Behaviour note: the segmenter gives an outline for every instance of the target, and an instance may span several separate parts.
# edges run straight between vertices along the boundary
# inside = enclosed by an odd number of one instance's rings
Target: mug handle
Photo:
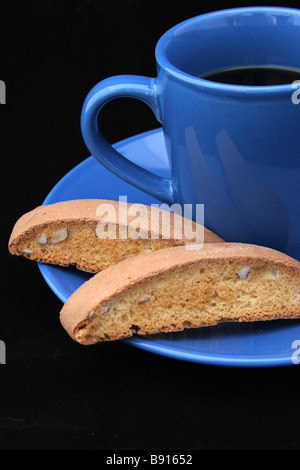
[[[147,170],[132,162],[122,155],[107,142],[98,126],[97,118],[102,107],[111,100],[122,97],[129,97],[136,98],[146,103],[151,108],[155,115],[156,119],[160,122],[159,92],[155,78],[131,75],[120,75],[107,78],[95,85],[88,94],[83,105],[81,115],[81,128],[82,136],[88,149],[95,158],[106,168],[114,174],[135,187],[165,203],[172,205],[174,202],[174,192],[172,180],[155,174]]]

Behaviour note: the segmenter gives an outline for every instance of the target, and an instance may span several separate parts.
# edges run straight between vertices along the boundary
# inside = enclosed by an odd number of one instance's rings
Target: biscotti
[[[221,322],[253,321],[300,318],[300,263],[284,254],[271,249],[253,245],[232,243],[206,243],[201,249],[190,251],[183,246],[168,248],[146,254],[140,254],[130,260],[128,259],[97,274],[80,286],[66,301],[60,313],[60,320],[67,333],[76,341],[82,344],[88,344],[131,337],[133,334],[148,335],[159,333],[180,331],[186,328],[195,328],[217,324]]]
[[[81,270],[93,273],[98,272],[127,258],[143,252],[150,252],[166,247],[186,244],[191,241],[184,231],[183,226],[188,220],[178,214],[155,207],[124,202],[100,199],[83,199],[66,201],[40,206],[22,216],[15,224],[9,242],[9,250],[11,254],[22,256],[35,261],[63,266],[73,265]],[[220,237],[204,227],[190,221],[191,236],[201,229],[204,242],[214,243],[223,241]]]

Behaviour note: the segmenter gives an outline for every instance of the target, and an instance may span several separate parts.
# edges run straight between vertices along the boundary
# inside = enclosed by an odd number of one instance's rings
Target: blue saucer
[[[275,366],[292,365],[297,363],[297,347],[300,355],[300,340],[298,347],[296,341],[300,339],[300,320],[277,320],[269,322],[241,323],[222,323],[217,326],[186,330],[178,333],[159,334],[147,337],[134,336],[122,341],[128,344],[147,351],[176,359],[205,364],[228,366]],[[88,198],[118,199],[126,195],[128,202],[137,202],[149,205],[158,201],[116,177],[98,163],[91,155],[70,171],[58,182],[45,199],[44,204],[49,204],[64,200]],[[128,158],[143,167],[159,175],[169,177],[168,161],[165,148],[162,129],[159,128],[130,138],[115,144],[115,148]],[[63,302],[84,282],[88,279],[91,275],[72,268],[63,268],[39,263],[39,269],[46,282],[59,299]]]

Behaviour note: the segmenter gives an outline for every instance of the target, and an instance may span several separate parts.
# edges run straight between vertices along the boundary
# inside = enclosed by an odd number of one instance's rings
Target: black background
[[[93,449],[113,452],[147,450],[251,450],[300,449],[299,400],[299,366],[272,368],[234,368],[187,363],[148,353],[119,342],[82,347],[68,337],[58,321],[61,303],[45,283],[35,263],[8,254],[7,243],[13,224],[24,213],[42,203],[49,191],[65,173],[89,155],[81,136],[79,121],[82,104],[87,92],[100,80],[112,75],[125,73],[156,76],[154,49],[158,38],[174,24],[203,12],[224,8],[248,5],[280,5],[298,7],[297,2],[217,2],[148,0],[114,0],[34,1],[0,3],[1,28],[0,35],[0,79],[5,81],[7,89],[7,104],[0,107],[1,192],[1,289],[0,339],[6,343],[7,363],[0,366],[0,450],[86,450]],[[110,143],[159,126],[149,108],[136,100],[120,99],[107,105],[103,111],[102,130]]]

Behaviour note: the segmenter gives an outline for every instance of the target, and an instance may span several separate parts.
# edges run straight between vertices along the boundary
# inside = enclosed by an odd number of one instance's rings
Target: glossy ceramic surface
[[[199,74],[224,67],[250,65],[276,65],[300,68],[299,42],[300,38],[300,10],[275,7],[246,7],[210,13],[185,21],[166,32],[156,45],[157,78],[151,78],[126,75],[108,78],[95,86],[88,95],[83,106],[81,124],[83,138],[91,153],[108,169],[131,184],[164,202],[186,204],[204,204],[206,225],[227,240],[253,243],[272,247],[300,259],[300,196],[300,138],[299,125],[300,107],[292,102],[293,84],[269,86],[252,86],[221,84],[198,78]],[[143,100],[151,107],[164,129],[168,156],[172,170],[170,177],[160,177],[143,170],[125,159],[105,141],[97,125],[97,116],[102,106],[110,100],[127,95]]]
[[[199,363],[227,366],[273,366],[294,365],[293,360],[297,360],[297,345],[295,341],[300,340],[300,321],[276,321],[272,322],[244,323],[226,323],[213,327],[202,328],[171,334],[164,334],[146,337],[135,336],[123,341],[132,346],[146,350],[153,353],[181,360]],[[45,199],[44,204],[65,200],[83,198],[102,198],[118,200],[120,196],[126,196],[129,202],[139,202],[144,204],[159,203],[155,199],[120,179],[100,165],[95,158],[89,157],[73,169],[60,180]],[[169,164],[162,129],[157,129],[150,132],[132,137],[113,146],[134,163],[165,178],[170,176]],[[79,271],[74,268],[63,268],[47,265],[39,264],[42,275],[52,290],[63,303],[90,275]],[[221,215],[221,207],[217,215]]]

